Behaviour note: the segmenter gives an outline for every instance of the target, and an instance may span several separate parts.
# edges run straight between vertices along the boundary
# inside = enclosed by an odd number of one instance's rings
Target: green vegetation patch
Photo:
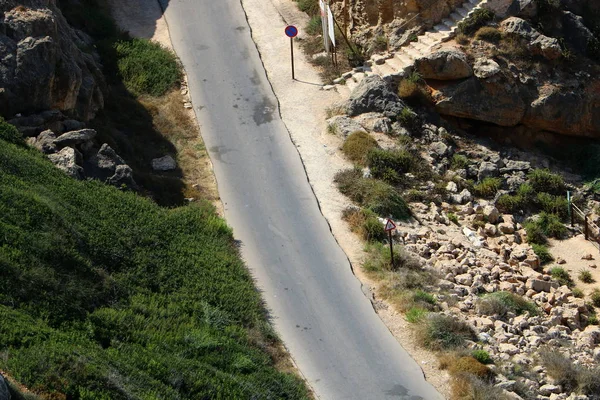
[[[488,294],[479,299],[477,306],[477,309],[480,314],[487,315],[498,315],[500,318],[504,318],[510,312],[520,315],[528,311],[531,316],[538,315],[539,311],[535,304],[526,300],[521,296],[505,291],[500,291]]]
[[[478,8],[470,15],[458,24],[457,31],[462,34],[471,35],[478,31],[482,27],[494,19],[494,13],[490,11],[485,8]]]
[[[533,250],[538,257],[542,265],[550,262],[554,260],[548,249],[545,245],[541,245],[536,243],[532,243],[531,245]]]
[[[502,34],[497,28],[491,27],[482,27],[476,31],[475,35],[475,39],[482,40],[493,43],[498,43],[502,38]]]
[[[430,313],[423,320],[417,329],[418,334],[417,336],[422,346],[431,350],[445,350],[457,348],[463,346],[466,340],[475,340],[475,335],[472,329],[464,322],[460,321],[454,317],[436,313]]]
[[[378,147],[377,141],[366,132],[362,131],[356,131],[348,135],[341,149],[348,159],[357,164],[363,166],[367,164],[367,156],[371,150]]]
[[[36,150],[23,148],[0,139],[0,277],[5,284],[0,287],[0,334],[2,338],[0,368],[34,391],[56,398],[130,399],[135,398],[303,398],[306,394],[303,384],[295,377],[277,371],[265,349],[275,349],[276,339],[265,319],[265,312],[250,275],[240,259],[229,228],[207,202],[173,209],[161,208],[149,200],[94,181],[74,181],[57,169]]]
[[[501,186],[502,180],[499,178],[488,177],[483,179],[480,183],[474,185],[473,189],[478,196],[486,198],[492,198],[497,192]]]
[[[145,39],[131,39],[133,40],[120,41],[115,44],[115,48],[118,59],[118,69],[124,83],[128,90],[137,95],[141,95],[146,94],[154,96],[161,96],[174,87],[181,79],[181,69],[178,63],[176,55],[171,51],[163,47],[159,44]]]
[[[565,285],[569,287],[575,286],[574,285],[574,283],[568,271],[561,267],[555,266],[557,267],[553,267],[550,271],[550,275],[562,286]]]
[[[361,170],[356,168],[339,172],[335,177],[334,181],[342,193],[361,206],[371,209],[374,212],[383,217],[391,216],[400,219],[407,219],[410,215],[410,211],[407,205],[393,186],[379,180],[370,178],[364,178]]]
[[[378,179],[381,179],[389,183],[394,184],[400,182],[402,175],[412,170],[415,161],[415,157],[411,153],[404,149],[394,150],[386,150],[374,148],[369,151],[367,158],[367,164],[369,167],[373,176]]]

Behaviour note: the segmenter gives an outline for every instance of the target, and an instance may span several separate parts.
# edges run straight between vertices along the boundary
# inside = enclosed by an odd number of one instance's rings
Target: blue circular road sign
[[[285,33],[288,37],[292,38],[297,36],[298,32],[298,30],[295,26],[291,25],[290,25],[285,28]]]

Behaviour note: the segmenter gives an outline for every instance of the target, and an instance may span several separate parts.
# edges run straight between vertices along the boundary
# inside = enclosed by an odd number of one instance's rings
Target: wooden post
[[[588,232],[588,217],[586,214],[584,217],[584,225],[585,223],[584,230],[585,240],[588,240],[589,235]]]

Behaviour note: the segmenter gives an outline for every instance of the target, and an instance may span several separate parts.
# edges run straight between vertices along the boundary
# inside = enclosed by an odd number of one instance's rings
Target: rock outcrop
[[[449,80],[453,80],[467,78],[473,75],[473,71],[467,60],[466,56],[463,52],[456,50],[442,50],[430,54],[427,56],[416,60],[415,65],[415,69],[424,79]]]
[[[405,105],[388,83],[377,75],[371,75],[362,80],[358,86],[352,92],[346,106],[347,112],[349,116],[355,116],[370,112],[377,112],[381,113],[387,117],[391,117],[395,118],[405,107]]]
[[[105,92],[105,83],[100,67],[92,55],[80,50],[94,47],[91,38],[85,34],[70,27],[53,0],[2,0],[0,4],[0,80],[0,114],[9,116],[21,113],[27,114],[41,110],[55,109],[81,120],[89,120],[103,107]]]

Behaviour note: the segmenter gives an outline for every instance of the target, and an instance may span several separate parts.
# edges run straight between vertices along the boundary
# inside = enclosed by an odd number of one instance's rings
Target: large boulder
[[[415,61],[415,69],[424,79],[447,80],[453,80],[467,78],[472,76],[473,72],[464,53],[458,50],[439,50]]]
[[[175,160],[172,156],[168,155],[162,157],[153,159],[151,164],[154,171],[168,171],[173,170],[177,168],[177,164]]]
[[[114,175],[117,167],[126,164],[124,160],[106,143],[101,146],[98,152],[89,159],[86,166],[86,170],[89,176],[102,180],[106,180]]]
[[[114,186],[121,188],[126,187],[130,189],[137,190],[138,187],[133,177],[133,172],[131,168],[127,165],[118,165],[115,170],[115,174],[109,178],[108,177],[107,183]]]
[[[388,117],[395,117],[405,108],[405,104],[387,82],[377,75],[370,75],[363,79],[359,84],[352,92],[349,99],[346,104],[347,112],[349,116],[355,116],[369,112],[378,112],[383,114]]]
[[[594,39],[594,35],[584,23],[583,18],[580,16],[568,11],[564,11],[562,17],[562,27],[565,38],[565,40],[579,52],[584,54],[588,51],[588,46]]]
[[[81,163],[82,158],[81,154],[76,150],[70,147],[65,147],[59,152],[55,154],[48,155],[48,157],[53,164],[58,168],[64,171],[68,175],[76,179],[83,179],[83,168],[77,164]]]
[[[482,6],[487,9],[493,12],[495,16],[499,18],[503,18],[511,14],[519,11],[520,7],[519,1],[511,0],[495,0],[491,1],[483,2]]]
[[[507,35],[513,35],[525,40],[527,48],[534,54],[539,55],[551,60],[559,58],[562,54],[562,50],[559,42],[557,39],[546,36],[542,34],[532,27],[530,23],[518,17],[511,17],[501,22],[500,27]]]
[[[348,137],[352,133],[358,131],[364,131],[363,125],[349,117],[345,116],[338,115],[331,118],[327,120],[328,127],[334,133],[344,138]]]
[[[103,75],[99,66],[92,55],[80,50],[84,48],[93,48],[93,41],[84,34],[71,28],[56,5],[55,1],[41,0],[1,0],[0,5],[0,38],[0,115],[11,115],[47,109],[54,109],[65,111],[79,119],[90,120],[103,105],[106,89]]]
[[[83,129],[82,130],[74,131],[65,133],[56,138],[53,143],[59,148],[67,146],[76,146],[80,145],[85,144],[92,141],[96,137],[97,133],[94,129]]]
[[[499,73],[492,79],[481,80],[473,77],[452,85],[443,86],[433,93],[436,109],[441,114],[489,122],[502,126],[515,126],[521,122],[526,111],[526,105],[521,95],[519,86],[506,79]]]

